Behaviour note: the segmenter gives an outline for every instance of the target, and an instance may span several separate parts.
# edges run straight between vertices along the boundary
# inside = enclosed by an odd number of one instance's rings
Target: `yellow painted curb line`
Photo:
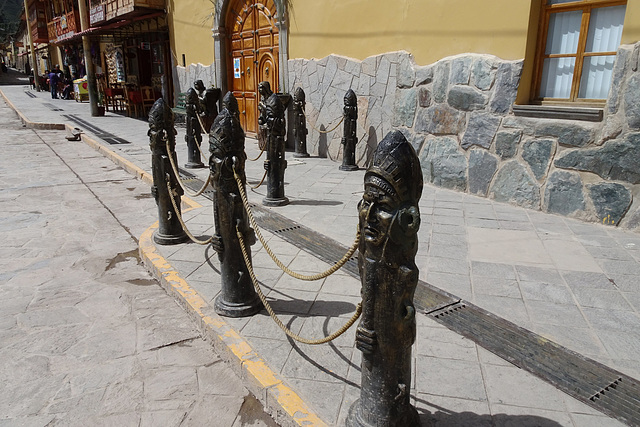
[[[53,123],[41,123],[33,122],[27,119],[24,115],[9,99],[0,88],[0,93],[6,102],[18,115],[23,124],[28,128],[34,129],[47,130],[65,130],[65,124]]]
[[[275,421],[284,425],[299,426],[327,426],[292,389],[288,387],[253,349],[247,341],[217,314],[213,309],[179,274],[157,250],[152,238],[153,233],[158,227],[158,221],[142,234],[139,240],[139,251],[143,261],[168,293],[177,298],[199,325],[204,336],[208,338],[221,356],[227,360],[244,381],[244,385],[268,408],[272,410]]]

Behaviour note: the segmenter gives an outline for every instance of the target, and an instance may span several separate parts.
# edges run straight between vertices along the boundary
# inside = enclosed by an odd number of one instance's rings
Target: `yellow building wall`
[[[485,1],[463,0],[405,0],[383,1],[359,0],[295,0],[289,17],[290,43],[290,58],[322,58],[332,53],[360,59],[390,51],[405,50],[412,53],[418,65],[427,65],[447,56],[468,52],[492,54],[504,59],[520,59],[524,57],[529,16],[530,2],[523,0],[497,0]]]
[[[359,59],[391,51],[405,50],[413,54],[417,65],[428,65],[445,57],[462,53],[480,53],[491,54],[506,60],[515,60],[525,58],[532,6],[538,6],[543,0],[497,0],[485,1],[463,0],[405,0],[383,1],[361,0],[294,0],[289,19],[290,40],[289,58],[321,58],[333,53]],[[622,43],[632,43],[640,40],[640,1],[630,0],[627,7]]]
[[[184,53],[186,65],[201,63],[208,66],[214,62],[214,41],[212,35],[214,4],[209,0],[168,0],[168,12],[172,51],[176,65],[183,66],[182,57]]]

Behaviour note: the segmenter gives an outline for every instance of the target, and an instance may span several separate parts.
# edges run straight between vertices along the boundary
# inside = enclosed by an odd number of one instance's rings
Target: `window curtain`
[[[585,53],[610,52],[617,51],[621,38],[626,5],[611,7],[592,9]],[[608,94],[616,55],[585,56],[583,67],[579,92],[579,98],[596,99],[606,99]]]
[[[585,54],[591,54],[601,52],[616,52],[620,43],[626,6],[596,8],[592,10],[589,24]],[[582,11],[571,11],[554,13],[550,15],[545,54],[576,54],[579,40],[582,15]],[[606,99],[609,91],[615,55],[586,55],[583,60],[583,67],[578,94],[579,98],[596,99]],[[571,92],[571,88],[575,66],[576,57],[557,57],[544,59],[540,93],[541,97],[569,99]],[[559,3],[564,1],[558,0],[550,0],[550,3]]]

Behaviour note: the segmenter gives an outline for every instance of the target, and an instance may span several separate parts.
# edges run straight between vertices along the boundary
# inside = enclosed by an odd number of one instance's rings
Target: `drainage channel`
[[[91,132],[97,137],[112,145],[123,144],[129,144],[132,143],[122,138],[116,136],[108,132],[101,129],[81,118],[76,115],[63,115],[61,116],[73,122],[82,128]]]
[[[609,416],[633,426],[640,426],[640,382],[635,379],[546,339],[423,281],[419,281],[413,301],[417,310],[518,367],[527,371],[580,401]],[[258,225],[325,262],[333,265],[341,258],[348,248],[329,238],[268,209],[252,204],[252,210]],[[203,181],[181,168],[180,173],[187,179],[186,186],[196,191],[203,185]],[[359,278],[356,254],[344,265],[343,270],[354,277]],[[202,194],[211,200],[212,190]]]

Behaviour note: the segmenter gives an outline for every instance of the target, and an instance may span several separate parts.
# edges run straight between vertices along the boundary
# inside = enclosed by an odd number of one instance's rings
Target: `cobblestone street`
[[[0,384],[0,426],[81,426],[94,425],[133,426],[275,426],[256,399],[245,389],[238,378],[203,339],[188,316],[158,285],[139,262],[137,237],[157,218],[157,210],[148,185],[134,178],[82,142],[67,142],[62,131],[36,131],[24,128],[13,111],[2,101],[0,105],[0,140],[4,154],[0,162],[0,240]]]

